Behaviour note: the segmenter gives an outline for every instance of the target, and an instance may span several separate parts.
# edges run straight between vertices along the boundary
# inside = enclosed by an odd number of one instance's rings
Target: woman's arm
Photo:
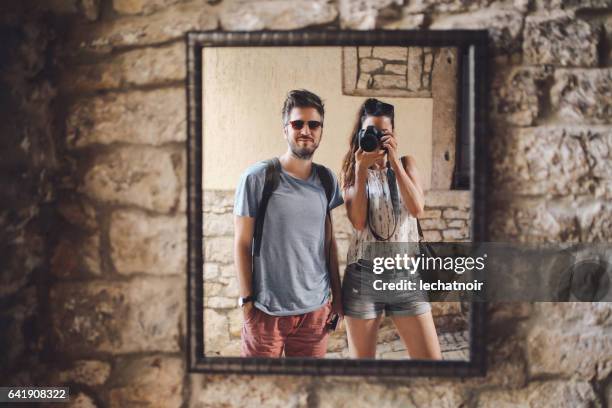
[[[419,175],[414,158],[411,156],[407,156],[406,164],[405,168],[400,160],[396,159],[394,164],[392,161],[392,167],[396,175],[399,188],[402,199],[411,215],[416,218],[422,216],[424,209],[424,193],[420,181]]]

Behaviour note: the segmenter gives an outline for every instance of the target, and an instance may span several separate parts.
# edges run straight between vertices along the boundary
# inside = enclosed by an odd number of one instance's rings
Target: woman
[[[394,109],[391,105],[372,98],[365,101],[360,110],[349,144],[349,150],[344,159],[341,176],[344,200],[349,218],[354,228],[347,257],[347,268],[343,282],[343,307],[346,320],[350,354],[355,358],[375,358],[378,328],[384,316],[383,312],[390,316],[412,359],[441,359],[440,348],[429,304],[408,291],[385,292],[385,299],[371,299],[358,292],[363,279],[374,275],[367,269],[368,259],[363,259],[365,245],[382,240],[393,242],[418,242],[418,233],[416,219],[424,210],[424,196],[414,158],[408,155],[404,160],[398,156],[397,140],[394,134]],[[365,153],[359,146],[359,130],[372,125],[382,132],[380,149]],[[394,208],[391,198],[393,192],[400,202]],[[390,189],[388,180],[390,176],[393,184]],[[394,172],[389,174],[388,167]]]

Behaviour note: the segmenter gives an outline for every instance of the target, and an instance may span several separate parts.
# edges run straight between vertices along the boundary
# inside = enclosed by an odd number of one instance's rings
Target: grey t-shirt
[[[294,177],[282,170],[278,186],[271,196],[267,206],[260,250],[260,256],[255,258],[253,276],[253,287],[256,307],[271,315],[281,316],[301,314],[318,309],[328,301],[330,284],[325,258],[325,224],[327,197],[323,186],[314,169],[306,181]],[[234,209],[234,215],[256,217],[263,190],[265,179],[265,162],[259,162],[248,168],[242,176],[236,190]],[[331,173],[333,177],[334,191],[329,204],[330,210],[342,204],[343,202],[336,177]]]

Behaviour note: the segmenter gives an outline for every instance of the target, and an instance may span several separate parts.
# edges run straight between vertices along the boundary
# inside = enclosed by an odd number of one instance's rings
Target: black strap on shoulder
[[[280,162],[278,158],[274,158],[266,161],[265,180],[261,200],[259,204],[255,222],[255,229],[253,239],[253,256],[259,256],[260,252],[263,229],[267,206],[270,198],[272,194],[279,184],[281,168]]]
[[[330,172],[325,166],[313,163],[314,168],[320,181],[323,186],[326,195],[327,203],[326,207],[325,230],[324,245],[326,265],[328,269],[328,273],[331,273],[331,239],[333,236],[333,221],[332,223],[329,207],[334,191],[334,184],[333,177]],[[329,228],[326,227],[329,223]]]
[[[313,163],[316,173],[324,188],[327,200],[328,208],[329,212],[329,204],[332,198],[334,190],[334,184],[332,176],[329,170],[324,166],[314,163]]]

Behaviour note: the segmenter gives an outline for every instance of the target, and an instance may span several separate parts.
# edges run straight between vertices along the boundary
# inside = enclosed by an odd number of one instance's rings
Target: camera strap
[[[369,230],[377,241],[388,241],[394,234],[397,228],[400,216],[400,209],[399,196],[395,174],[391,167],[389,162],[387,162],[387,181],[389,189],[391,202],[392,203],[394,224],[393,229],[387,237],[383,237],[377,233],[372,225],[370,215],[370,197],[368,184],[366,181],[367,205],[367,217]]]

